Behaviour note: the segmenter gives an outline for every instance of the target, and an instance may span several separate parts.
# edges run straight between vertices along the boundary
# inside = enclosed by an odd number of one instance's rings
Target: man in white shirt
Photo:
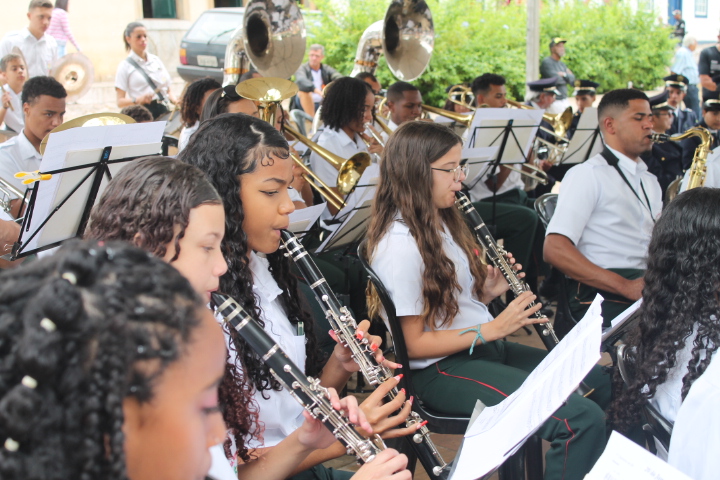
[[[655,176],[650,173],[639,155],[651,150],[652,113],[648,99],[643,92],[631,89],[618,89],[605,94],[598,108],[599,125],[607,147],[605,151],[574,167],[566,174],[560,193],[557,207],[548,227],[544,247],[544,259],[572,279],[568,294],[571,311],[576,318],[580,318],[598,291],[604,296],[603,313],[605,325],[642,295],[647,248],[655,220],[661,213],[662,205],[661,189]]]
[[[29,5],[28,14],[29,23],[28,27],[22,30],[8,33],[0,43],[0,58],[10,53],[16,48],[21,51],[28,68],[29,77],[33,77],[48,74],[53,63],[58,58],[57,43],[53,37],[45,33],[50,24],[54,4],[48,0],[32,0]]]
[[[24,192],[27,186],[13,176],[18,172],[32,172],[40,169],[41,155],[39,151],[41,140],[56,127],[62,124],[65,112],[66,92],[63,86],[52,77],[41,76],[32,78],[26,82],[22,92],[23,109],[25,117],[25,127],[18,135],[0,145],[0,178],[15,186],[20,191]],[[17,218],[20,208],[20,199],[15,199],[13,207],[13,215]]]
[[[318,44],[314,44],[309,47],[308,56],[308,62],[302,65],[295,74],[297,84],[299,89],[296,108],[300,106],[309,116],[314,116],[317,109],[323,97],[323,89],[331,82],[343,76],[333,68],[327,65],[322,63],[324,56],[324,47]]]
[[[0,58],[0,78],[5,84],[0,92],[1,96],[0,105],[0,123],[4,122],[7,129],[18,132],[24,127],[24,115],[22,109],[21,95],[23,86],[27,78],[27,68],[21,55],[17,53],[12,53]]]
[[[386,105],[390,113],[390,119],[387,124],[390,130],[394,131],[402,124],[408,121],[414,121],[420,118],[422,114],[422,104],[423,102],[421,93],[417,87],[407,82],[399,81],[392,84],[388,89],[386,95],[387,101]],[[383,132],[383,139],[386,143],[390,135]]]

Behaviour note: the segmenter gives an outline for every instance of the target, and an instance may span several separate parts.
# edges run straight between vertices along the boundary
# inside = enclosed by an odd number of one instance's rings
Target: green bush
[[[548,44],[552,36],[568,37],[566,62],[577,78],[593,79],[601,84],[599,92],[625,87],[630,80],[639,88],[651,89],[659,85],[672,58],[674,41],[669,38],[669,28],[656,24],[652,13],[636,12],[621,4],[598,5],[546,3],[541,10],[541,57],[548,55]],[[487,72],[501,73],[507,79],[508,93],[511,98],[521,99],[525,91],[525,74],[526,14],[525,5],[489,6],[477,0],[428,0],[435,26],[435,49],[429,66],[422,76],[412,83],[419,87],[426,103],[442,106],[445,99],[445,88],[456,83],[469,82],[478,75]],[[315,0],[316,5],[323,13],[322,25],[309,25],[307,43],[322,43],[326,48],[326,62],[347,75],[351,72],[359,39],[366,27],[383,18],[388,4],[387,0]],[[382,56],[376,74],[384,87],[395,81]]]

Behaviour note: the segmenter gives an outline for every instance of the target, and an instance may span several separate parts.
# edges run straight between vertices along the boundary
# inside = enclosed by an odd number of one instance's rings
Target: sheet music
[[[495,469],[523,445],[524,440],[534,433],[563,403],[588,373],[600,358],[600,335],[602,323],[601,296],[597,295],[584,317],[530,374],[519,389],[497,405],[485,408],[474,423],[470,425],[465,435],[462,449],[455,460],[457,464],[451,480],[469,480],[477,478]]]
[[[591,107],[587,107],[580,117],[577,128],[562,158],[559,163],[564,164],[575,164],[580,163],[602,151],[603,145],[602,137],[597,130],[598,124],[597,108]],[[593,137],[595,137],[593,144]]]
[[[464,146],[468,148],[487,147],[500,147],[504,134],[504,130],[509,120],[513,120],[512,133],[508,138],[501,163],[505,164],[526,163],[525,157],[532,147],[544,110],[483,108],[476,110],[469,132],[468,138]]]
[[[298,209],[289,215],[290,224],[288,230],[297,235],[310,229],[315,223],[326,208],[325,202],[317,205],[311,206],[306,208]]]
[[[472,185],[476,183],[476,180],[479,175],[484,175],[490,163],[497,155],[500,146],[491,146],[493,147],[462,148],[462,159],[467,159],[468,171],[466,182],[467,185]]]
[[[610,329],[609,327],[604,333],[603,331],[602,339],[603,343],[605,341],[619,328],[639,309],[642,304],[642,298],[641,298],[630,306],[614,319],[612,320]]]
[[[613,431],[603,453],[589,473],[585,476],[585,480],[692,480],[683,473],[617,432]]]
[[[353,210],[348,215],[340,226],[336,230],[326,237],[316,251],[318,253],[334,248],[340,245],[347,245],[359,240],[365,233],[367,229],[367,222],[370,216],[372,203],[374,198],[367,198]]]

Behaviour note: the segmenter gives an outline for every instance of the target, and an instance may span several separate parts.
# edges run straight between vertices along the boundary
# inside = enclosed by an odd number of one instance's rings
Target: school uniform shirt
[[[305,335],[297,335],[296,326],[291,324],[281,304],[280,296],[282,292],[269,270],[268,260],[253,252],[250,256],[249,266],[253,275],[253,293],[261,312],[265,330],[270,336],[299,368],[304,371],[306,362]],[[302,406],[292,397],[288,391],[284,389],[280,391],[268,390],[261,392],[255,391],[254,398],[259,407],[258,421],[264,425],[262,442],[254,438],[247,442],[248,448],[273,447],[302,425],[304,420]],[[230,347],[230,337],[226,336],[230,354],[229,363],[235,364],[235,349]]]
[[[115,79],[115,87],[124,91],[132,98],[137,98],[144,95],[154,93],[154,89],[149,84],[143,75],[131,64],[124,59],[118,67]],[[171,83],[171,78],[166,68],[158,56],[147,53],[147,60],[143,60],[140,56],[131,51],[128,57],[133,59],[146,73],[153,81],[156,87],[162,87],[163,94],[167,97],[167,93]]]
[[[236,469],[231,465],[231,461],[225,456],[223,445],[219,444],[212,447],[210,449],[212,463],[208,475],[212,480],[238,480]]]
[[[471,200],[474,202],[482,200],[490,200],[493,195],[493,193],[486,184],[487,176],[490,172],[490,167],[488,163],[488,166],[474,185],[470,184],[471,186],[469,191]],[[521,173],[516,171],[511,171],[507,178],[497,190],[496,194],[499,195],[511,190],[516,189],[524,190],[524,184]],[[499,168],[496,172],[499,173]]]
[[[29,141],[22,130],[17,136],[11,138],[0,145],[0,178],[15,186],[20,191],[24,193],[28,185],[24,185],[21,180],[14,177],[15,173],[22,172],[30,172],[39,170],[42,156]]]
[[[39,40],[26,28],[22,30],[8,33],[0,43],[0,58],[12,52],[13,47],[18,47],[24,56],[28,69],[28,79],[37,76],[48,75],[53,62],[58,59],[58,49],[56,40],[46,32]]]
[[[720,148],[714,148],[708,156],[706,163],[706,174],[705,181],[703,186],[705,187],[720,188]],[[681,183],[680,192],[686,191],[691,172],[689,168],[685,173]]]
[[[610,149],[620,161],[618,165],[642,201],[638,199],[615,169],[599,154],[570,169],[565,176],[560,192],[556,209],[547,229],[547,234],[559,234],[567,237],[588,260],[604,269],[617,268],[646,269],[647,249],[655,219],[659,217],[662,207],[662,193],[656,177],[648,171],[643,161],[636,162],[617,151]],[[643,191],[643,186],[649,202],[649,209]]]
[[[8,92],[11,98],[10,103],[13,107],[12,109],[8,108],[6,111],[4,123],[10,129],[16,132],[20,132],[24,127],[24,113],[22,108],[21,93],[15,93],[10,86],[7,84],[2,87],[5,92]]]
[[[673,110],[674,118],[670,129],[666,132],[668,135],[672,135],[684,132],[697,124],[698,120],[695,114],[691,109],[679,107]],[[676,142],[664,142],[667,143],[678,143]]]
[[[393,132],[398,128],[398,125],[393,122],[392,119],[388,119],[386,123],[389,129]],[[382,137],[384,143],[388,143],[387,142],[389,138],[389,134],[383,130],[381,130],[381,139]]]
[[[387,289],[394,303],[397,317],[420,315],[423,311],[424,302],[423,291],[423,280],[425,267],[416,242],[402,218],[398,216],[389,228],[388,232],[380,241],[373,255],[371,266]],[[479,324],[490,322],[494,319],[484,304],[475,297],[473,290],[474,278],[471,273],[469,260],[461,248],[445,228],[440,234],[442,238],[443,252],[455,265],[455,274],[461,290],[456,293],[459,309],[458,313],[451,322],[443,326],[436,325],[436,330],[462,329],[475,327]],[[422,369],[446,357],[410,360],[410,369]],[[426,324],[423,331],[431,331]],[[383,312],[383,317],[387,326],[387,319]]]
[[[186,147],[189,142],[190,138],[195,131],[199,128],[199,119],[193,126],[189,127],[184,126],[181,130],[178,141],[178,153]]]
[[[720,468],[720,457],[717,453],[720,448],[720,411],[718,407],[720,403],[720,361],[716,351],[704,373],[694,382],[677,414],[670,442],[668,463],[695,480],[712,480],[717,479]]]

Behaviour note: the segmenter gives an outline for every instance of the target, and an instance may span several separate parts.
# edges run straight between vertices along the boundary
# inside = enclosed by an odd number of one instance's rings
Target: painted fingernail
[[[404,375],[403,374],[399,374],[394,377],[398,382],[402,379]]]
[[[378,345],[377,345],[373,343],[372,345],[371,343],[371,347],[370,347],[373,352],[377,350],[379,348]]]
[[[401,388],[400,393],[402,393],[404,396],[406,392],[404,388]]]
[[[364,337],[364,335],[363,331],[358,331],[356,334],[356,338],[360,340]]]
[[[420,429],[426,425],[427,425],[428,421],[426,420],[418,424],[416,428],[419,430]]]
[[[409,400],[408,398],[408,403],[412,405],[414,401],[414,396],[410,396]]]
[[[396,364],[398,369],[401,368],[403,368],[403,365],[401,364]]]

